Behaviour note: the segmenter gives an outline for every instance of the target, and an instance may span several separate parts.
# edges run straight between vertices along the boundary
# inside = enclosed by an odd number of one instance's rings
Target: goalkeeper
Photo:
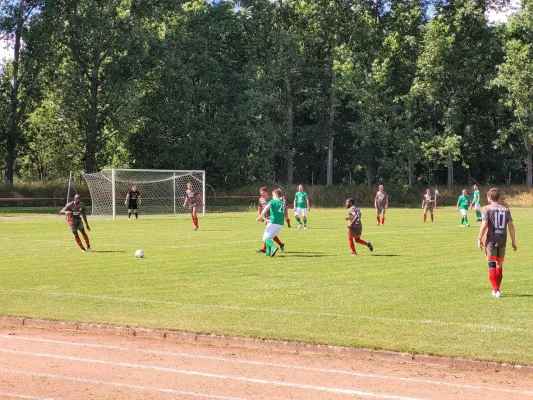
[[[138,206],[141,202],[141,197],[136,185],[133,185],[131,189],[127,194],[125,201],[125,204],[128,205],[128,218],[130,221],[132,212],[134,213],[136,219],[138,220]]]

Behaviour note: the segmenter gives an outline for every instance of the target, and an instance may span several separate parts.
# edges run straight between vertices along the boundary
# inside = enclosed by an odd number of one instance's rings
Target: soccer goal
[[[205,190],[206,186],[205,171],[201,170],[192,171],[170,170],[124,169],[105,169],[97,173],[85,174],[85,179],[91,194],[93,216],[111,216],[115,220],[117,215],[126,214],[127,207],[124,203],[127,195],[134,184],[139,192],[141,201],[138,207],[141,215],[170,214],[176,214],[189,212],[183,206],[187,183],[191,183],[195,191],[202,195],[202,213],[205,217]]]

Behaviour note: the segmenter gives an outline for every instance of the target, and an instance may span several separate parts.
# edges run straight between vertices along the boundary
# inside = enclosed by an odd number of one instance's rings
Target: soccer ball
[[[144,256],[144,251],[139,249],[140,250],[136,250],[135,255],[135,257],[139,258],[143,258]]]

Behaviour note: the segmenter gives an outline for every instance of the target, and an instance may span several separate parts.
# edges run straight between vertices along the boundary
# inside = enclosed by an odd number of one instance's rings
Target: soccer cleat
[[[92,250],[91,246],[88,246],[87,249],[87,251],[91,252]]]
[[[81,248],[81,250],[84,254],[86,251],[86,249],[85,248]]]
[[[297,229],[299,229],[303,226],[301,224],[298,224]]]
[[[496,297],[496,293],[493,289],[492,293],[492,297]]]
[[[380,226],[380,222],[378,220],[377,225],[378,226]]]
[[[275,247],[271,250],[271,254],[270,257],[274,257],[279,249],[279,247]]]
[[[357,253],[351,253],[351,256],[356,256],[359,254]]]
[[[304,230],[306,230],[307,229],[305,225],[304,226]]]
[[[266,253],[266,250],[260,249],[255,252],[257,253]]]
[[[496,290],[494,297],[503,297],[503,296],[502,292],[498,290],[497,292]]]
[[[283,253],[284,251],[284,243],[282,243],[279,247],[281,252]]]
[[[459,225],[459,227],[464,228],[464,225],[460,224],[462,225]]]
[[[369,242],[368,241],[367,246],[372,253],[373,251],[373,247],[371,243]]]
[[[198,229],[198,227],[196,227],[195,226],[194,231],[197,231]]]
[[[469,227],[472,225],[468,224],[465,226]]]

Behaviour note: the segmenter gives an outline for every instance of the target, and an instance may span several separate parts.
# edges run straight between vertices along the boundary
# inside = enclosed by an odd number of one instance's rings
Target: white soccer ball
[[[144,251],[139,249],[140,250],[136,250],[135,255],[135,257],[139,258],[143,258],[144,256]]]

